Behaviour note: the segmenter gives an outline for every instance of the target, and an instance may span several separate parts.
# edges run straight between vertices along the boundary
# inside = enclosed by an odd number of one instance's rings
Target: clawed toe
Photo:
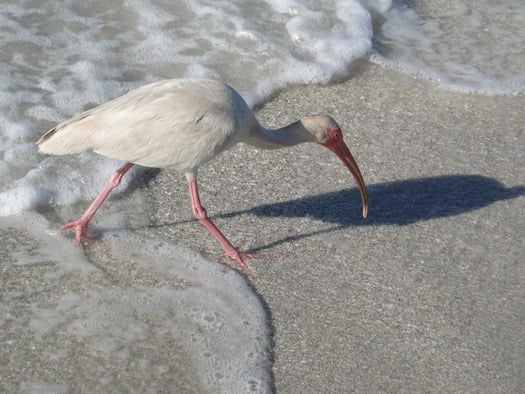
[[[250,259],[255,258],[255,255],[250,253],[240,252],[237,250],[233,250],[235,251],[226,252],[219,255],[219,261],[236,269],[246,274],[249,278],[253,278],[254,275],[252,269],[244,261]]]
[[[71,228],[75,228],[75,241],[77,245],[81,243],[82,239],[87,239],[91,240],[95,238],[89,233],[88,227],[88,223],[80,220],[78,220],[62,225],[59,230],[66,230]]]

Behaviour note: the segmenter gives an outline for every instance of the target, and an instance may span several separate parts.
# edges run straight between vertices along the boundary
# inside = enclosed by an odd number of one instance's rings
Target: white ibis
[[[317,143],[331,150],[340,158],[356,180],[361,194],[364,218],[368,210],[367,195],[364,181],[359,168],[343,140],[341,128],[331,117],[324,115],[306,116],[284,127],[274,130],[262,127],[240,95],[233,88],[219,81],[194,79],[172,79],[149,84],[83,113],[58,125],[43,135],[37,143],[41,152],[58,155],[78,153],[88,150],[127,162],[113,174],[99,195],[79,219],[64,225],[60,229],[75,228],[77,244],[84,238],[89,238],[88,225],[93,216],[112,190],[119,185],[124,174],[135,164],[150,167],[172,168],[184,173],[188,181],[193,213],[221,244],[225,251],[224,255],[236,261],[237,268],[251,276],[251,270],[244,261],[251,256],[234,247],[209,218],[200,201],[196,180],[198,167],[222,152],[241,142],[263,149],[274,149],[309,142]]]

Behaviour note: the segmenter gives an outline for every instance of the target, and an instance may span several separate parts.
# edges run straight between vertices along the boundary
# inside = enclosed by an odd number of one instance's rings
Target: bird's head
[[[363,208],[363,217],[366,217],[368,212],[368,203],[366,187],[363,177],[358,166],[349,149],[343,140],[343,134],[341,129],[337,122],[329,116],[325,115],[315,115],[306,117],[301,119],[303,125],[314,137],[317,143],[325,147],[337,155],[352,174],[359,188],[362,200]]]

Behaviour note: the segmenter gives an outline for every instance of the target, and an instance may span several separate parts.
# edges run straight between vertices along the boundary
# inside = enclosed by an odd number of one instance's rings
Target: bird
[[[60,230],[75,229],[75,242],[80,245],[82,238],[92,239],[88,227],[90,221],[113,189],[119,185],[123,177],[134,165],[178,170],[184,174],[188,184],[193,214],[219,242],[224,250],[222,256],[231,260],[233,267],[251,277],[254,273],[245,261],[255,256],[242,252],[234,246],[210,219],[200,200],[197,181],[198,167],[240,142],[263,150],[289,147],[303,143],[317,143],[336,154],[354,177],[360,191],[363,218],[368,214],[368,203],[366,187],[360,169],[343,139],[342,129],[330,115],[319,114],[305,116],[281,128],[273,129],[263,127],[240,94],[231,86],[218,80],[204,79],[176,78],[150,83],[84,112],[59,124],[42,135],[37,142],[40,153],[56,155],[74,154],[89,151],[125,162],[109,179],[100,193],[80,218],[61,226]]]

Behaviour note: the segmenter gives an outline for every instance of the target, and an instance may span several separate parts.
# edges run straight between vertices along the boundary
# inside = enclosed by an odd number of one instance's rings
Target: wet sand
[[[268,126],[279,126],[304,114],[327,112],[344,127],[346,141],[360,166],[368,185],[370,211],[368,219],[361,218],[361,202],[353,179],[336,157],[322,147],[307,145],[281,151],[258,151],[246,146],[237,147],[199,171],[203,202],[220,228],[231,237],[232,243],[264,256],[250,263],[257,273],[253,285],[268,305],[274,330],[275,384],[278,393],[351,392],[517,392],[523,385],[523,237],[525,233],[524,143],[525,97],[475,97],[442,90],[428,82],[365,63],[349,81],[324,87],[314,86],[292,88],[276,96],[257,111],[259,118]],[[155,230],[164,236],[209,254],[210,258],[221,252],[217,244],[198,223],[191,221],[186,189],[181,176],[163,171],[148,185],[156,223],[165,224]],[[173,207],[178,208],[174,226]]]
[[[256,111],[266,126],[279,126],[305,114],[325,112],[337,119],[345,131],[345,140],[356,158],[368,185],[370,207],[368,219],[361,218],[361,201],[353,179],[337,158],[321,146],[305,145],[279,151],[260,151],[241,144],[201,169],[199,177],[202,201],[212,218],[235,245],[260,255],[249,263],[257,273],[252,285],[268,309],[273,332],[273,371],[277,393],[352,392],[518,392],[523,386],[523,238],[525,234],[524,139],[525,97],[493,97],[471,96],[441,90],[430,83],[364,62],[348,81],[327,86],[296,87],[281,92]],[[127,223],[117,223],[140,235],[158,237],[200,251],[213,262],[221,251],[217,243],[192,216],[185,182],[181,174],[151,169],[138,176],[134,186],[117,199],[127,211]],[[37,277],[45,268],[31,269],[4,270],[3,286],[45,286]],[[104,267],[104,238],[85,249],[97,268]],[[0,243],[12,249],[18,235],[6,233]],[[85,279],[65,286],[78,289],[85,285]],[[57,216],[75,216],[78,206]],[[31,357],[31,351],[22,351],[18,343],[19,357]],[[3,375],[9,388],[17,378]],[[191,387],[192,381],[186,376],[181,385]],[[107,271],[130,268],[116,264]],[[174,387],[159,385],[161,392]]]

